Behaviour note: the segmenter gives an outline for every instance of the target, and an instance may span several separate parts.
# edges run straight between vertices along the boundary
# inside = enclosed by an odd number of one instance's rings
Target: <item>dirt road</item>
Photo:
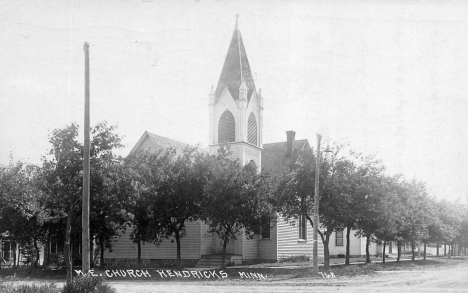
[[[301,278],[277,281],[233,280],[225,280],[218,282],[176,282],[136,283],[110,282],[113,287],[117,289],[119,293],[143,292],[186,292],[190,293],[203,292],[314,292],[400,292],[468,292],[468,262],[461,262],[457,265],[448,267],[442,267],[438,270],[394,271],[379,272],[375,275],[370,275],[355,277],[340,277],[333,279],[319,279],[312,280],[305,278]]]
[[[375,274],[352,277],[346,277],[338,276],[333,279],[318,279],[293,277],[295,274],[283,275],[278,275],[266,280],[242,279],[236,278],[180,281],[176,279],[152,281],[124,280],[108,280],[109,284],[116,288],[119,293],[175,292],[179,293],[214,292],[330,292],[399,292],[468,292],[468,260],[446,260],[444,265],[432,265],[418,266],[412,265],[399,268],[408,270],[382,271]],[[36,279],[10,279],[4,278],[1,282],[12,285],[39,283],[50,283],[52,280]],[[63,286],[63,281],[54,281],[59,287]]]

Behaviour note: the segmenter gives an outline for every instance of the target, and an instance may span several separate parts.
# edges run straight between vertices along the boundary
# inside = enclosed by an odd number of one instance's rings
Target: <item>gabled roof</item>
[[[163,151],[171,147],[176,150],[177,154],[182,154],[183,150],[189,145],[185,143],[164,137],[145,131],[145,132],[131,151],[129,155],[130,155],[142,150],[146,150],[152,152],[157,152],[161,150]]]
[[[293,165],[297,163],[300,159],[309,157],[313,156],[313,154],[307,139],[297,140],[294,143],[292,156],[287,157],[287,142],[282,142],[263,144],[263,148],[261,160],[262,162],[262,168],[271,173],[278,175],[284,173],[289,173]]]
[[[215,103],[218,102],[226,86],[234,100],[239,100],[239,88],[243,80],[247,88],[247,97],[249,102],[252,94],[255,90],[255,86],[245,49],[240,32],[237,25],[237,19],[236,22],[236,26],[231,41],[217,87],[215,93]]]

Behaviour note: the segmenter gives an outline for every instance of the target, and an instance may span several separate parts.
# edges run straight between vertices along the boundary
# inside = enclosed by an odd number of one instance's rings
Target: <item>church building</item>
[[[295,140],[295,131],[287,131],[285,142],[263,144],[263,98],[260,90],[256,88],[240,31],[236,19],[236,24],[223,67],[216,88],[212,87],[209,93],[209,148],[214,152],[218,149],[221,142],[229,142],[235,158],[245,165],[253,162],[259,170],[266,168],[269,172],[279,174],[289,172],[290,166],[314,155],[307,140]],[[248,239],[243,235],[228,243],[226,260],[233,265],[260,261],[276,261],[282,258],[301,255],[312,257],[313,246],[311,225],[301,217],[293,225],[278,214],[277,219],[259,235],[255,235],[254,239]],[[181,240],[181,256],[184,266],[215,267],[220,265],[222,249],[220,241],[215,234],[207,233],[208,225],[200,221],[186,223],[186,234]],[[153,267],[173,263],[176,258],[176,243],[170,239],[164,241],[158,246],[148,244],[142,245],[142,261],[144,266]],[[131,241],[128,232],[119,237],[113,246],[113,251],[105,254],[106,264],[112,266],[121,266],[135,264],[137,255],[137,245]],[[181,151],[187,144],[145,132],[130,153],[142,150],[159,151],[171,147]],[[343,246],[343,233],[334,233],[330,242],[330,254],[335,251],[334,246]],[[356,239],[356,249],[361,250],[362,239]],[[319,240],[319,255],[323,256],[323,245]],[[357,250],[353,255],[362,254]]]

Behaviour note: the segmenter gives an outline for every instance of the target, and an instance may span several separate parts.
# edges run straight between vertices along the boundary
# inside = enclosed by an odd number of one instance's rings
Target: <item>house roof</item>
[[[145,132],[131,151],[130,155],[141,150],[146,150],[152,152],[157,152],[161,150],[165,150],[169,148],[172,148],[176,150],[177,154],[182,154],[183,150],[190,144],[188,144],[171,139],[164,137],[145,131]]]
[[[239,100],[239,90],[242,80],[247,88],[247,97],[249,102],[252,94],[255,90],[255,86],[245,49],[240,32],[237,25],[237,19],[235,28],[227,54],[225,61],[215,93],[215,103],[218,102],[226,86],[234,100]]]
[[[288,157],[287,154],[287,142],[279,142],[273,143],[263,144],[263,148],[261,160],[262,162],[262,168],[270,172],[275,174],[279,174],[289,172],[291,168],[301,157],[306,156],[312,156],[312,151],[309,144],[307,138],[302,140],[296,140],[294,144],[292,156]]]

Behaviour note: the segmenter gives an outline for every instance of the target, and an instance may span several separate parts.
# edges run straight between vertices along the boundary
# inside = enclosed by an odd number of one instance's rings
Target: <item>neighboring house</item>
[[[334,232],[330,235],[329,250],[331,256],[338,256],[346,254],[346,228],[345,230]],[[366,237],[357,237],[354,235],[356,231],[351,230],[350,235],[350,256],[361,256],[366,255]],[[382,245],[372,242],[371,242],[369,247],[369,251],[371,255],[382,255]],[[391,254],[396,252],[395,249],[392,251],[390,246],[387,244],[386,254]]]
[[[295,140],[295,131],[287,131],[287,141],[275,143],[263,144],[263,99],[260,91],[256,89],[242,39],[237,22],[216,89],[212,88],[209,94],[209,148],[214,153],[222,142],[228,142],[235,157],[244,165],[252,162],[257,166],[259,171],[263,168],[275,174],[289,172],[290,166],[299,160],[314,155],[307,140]],[[276,261],[284,257],[300,255],[312,256],[312,244],[313,230],[310,224],[301,216],[294,226],[279,215],[269,229],[264,229],[261,235],[256,235],[250,240],[243,235],[227,244],[227,261],[237,264],[258,261]],[[207,233],[208,225],[200,221],[186,223],[186,234],[181,240],[181,257],[185,265],[211,266],[220,264],[222,249],[221,241],[213,234]],[[126,265],[136,263],[137,245],[130,240],[128,229],[113,245],[113,251],[105,254],[107,265]],[[159,265],[165,262],[173,262],[176,258],[176,242],[170,240],[165,240],[157,247],[152,244],[142,245],[142,255],[143,265]],[[180,152],[187,144],[145,132],[130,153],[142,150],[157,152],[172,147]],[[319,255],[323,257],[323,246],[319,238]]]

